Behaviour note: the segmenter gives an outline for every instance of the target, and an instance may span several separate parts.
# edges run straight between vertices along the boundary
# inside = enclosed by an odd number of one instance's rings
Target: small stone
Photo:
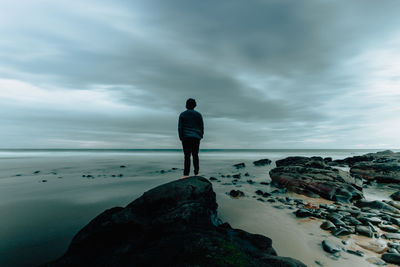
[[[245,176],[249,176],[251,175],[247,172],[243,175]]]
[[[303,218],[313,216],[314,214],[310,211],[306,209],[302,208],[298,209],[295,213],[296,217]]]
[[[34,174],[39,174],[41,172],[38,170],[34,172],[32,173]]]
[[[252,163],[256,166],[262,166],[271,164],[272,161],[268,159],[262,159],[255,161]]]
[[[245,168],[245,163],[241,162],[243,163],[234,164],[233,166],[237,168],[237,169],[241,168]]]
[[[218,179],[214,177],[210,177],[209,180],[214,181],[216,181]]]
[[[268,182],[260,182],[260,184],[267,185],[271,184]]]
[[[125,176],[122,174],[117,175],[120,177],[121,177]]]
[[[248,183],[250,184],[254,184],[254,181],[250,179],[251,180],[247,180]]]
[[[387,233],[383,234],[383,237],[386,239],[393,239],[400,240],[400,234],[398,233]]]
[[[395,227],[388,225],[378,225],[379,228],[384,231],[394,233],[398,233],[399,231],[399,229]]]
[[[263,192],[260,190],[258,190],[254,192],[258,195],[263,195]]]
[[[120,168],[126,168],[126,166],[125,165],[121,165]]]
[[[356,250],[346,250],[347,253],[348,251],[348,253],[362,257],[364,257],[365,253],[362,251],[358,250],[354,251]]]
[[[372,237],[373,235],[372,231],[371,231],[370,227],[362,225],[357,225],[355,228],[355,232],[358,234],[369,237]]]
[[[398,191],[396,192],[389,196],[394,200],[399,201],[400,199],[400,191]]]
[[[262,202],[265,202],[265,200],[261,198],[258,198],[256,199]],[[255,197],[255,196],[254,195],[254,197]]]
[[[340,252],[342,249],[339,245],[332,241],[328,240],[323,240],[322,243],[322,248],[327,252],[332,254],[338,252]]]
[[[336,228],[336,226],[330,221],[326,221],[324,222],[320,225],[321,230],[322,229],[325,230],[330,230]]]
[[[371,258],[367,258],[366,261],[367,261],[378,266],[383,266],[387,265],[387,263],[381,259],[377,257],[369,257]]]
[[[46,182],[48,181],[44,179],[43,181],[42,179],[42,182]]]
[[[230,196],[236,198],[245,196],[244,195],[244,193],[242,191],[238,190],[231,190],[229,194]]]
[[[167,172],[165,170],[161,170],[160,173],[163,174]]]
[[[261,195],[264,197],[269,197],[272,195],[270,193],[266,192],[265,192]]]
[[[240,174],[235,174],[231,176],[236,179],[240,179],[241,178],[241,174],[239,173]]]

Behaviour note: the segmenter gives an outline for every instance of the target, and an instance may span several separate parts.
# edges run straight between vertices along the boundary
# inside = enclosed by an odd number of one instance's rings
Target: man
[[[182,142],[183,149],[184,153],[184,176],[181,178],[186,178],[189,176],[190,168],[190,158],[192,154],[193,159],[194,171],[194,175],[198,175],[199,171],[199,158],[198,156],[200,140],[203,138],[204,130],[202,115],[198,112],[193,109],[196,107],[196,101],[190,97],[186,102],[186,106],[187,110],[181,113],[179,117],[178,129],[179,137]]]

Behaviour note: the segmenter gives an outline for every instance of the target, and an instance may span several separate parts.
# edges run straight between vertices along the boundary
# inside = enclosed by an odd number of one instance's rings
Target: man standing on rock
[[[183,149],[184,153],[184,176],[181,178],[186,178],[189,176],[190,168],[191,154],[193,158],[194,174],[198,176],[199,168],[199,158],[198,156],[200,141],[203,137],[204,129],[202,115],[193,109],[196,107],[196,101],[190,97],[186,102],[186,106],[187,110],[181,113],[179,117],[178,129],[179,137],[182,142]]]

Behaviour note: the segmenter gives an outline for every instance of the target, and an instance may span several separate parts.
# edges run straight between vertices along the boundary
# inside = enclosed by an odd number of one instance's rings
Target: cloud
[[[360,144],[399,146],[396,140],[399,130],[387,126],[397,124],[398,99],[398,38],[400,19],[396,12],[400,5],[399,1],[353,1],[349,3],[326,1],[209,1],[155,0],[130,2],[86,1],[36,1],[21,0],[18,4],[12,1],[2,1],[3,15],[0,19],[0,34],[5,37],[0,40],[0,102],[2,103],[0,121],[8,130],[0,135],[0,147],[179,147],[176,135],[177,117],[188,97],[194,97],[206,121],[206,135],[202,146],[212,148],[234,147],[275,148],[356,147]]]

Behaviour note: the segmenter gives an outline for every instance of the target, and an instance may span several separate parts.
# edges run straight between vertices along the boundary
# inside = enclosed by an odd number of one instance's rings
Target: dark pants
[[[197,175],[199,171],[199,159],[198,155],[200,142],[200,139],[194,138],[185,138],[182,140],[182,144],[184,153],[184,176],[188,176],[190,172],[190,157],[192,154],[193,160],[194,170],[194,174]]]

